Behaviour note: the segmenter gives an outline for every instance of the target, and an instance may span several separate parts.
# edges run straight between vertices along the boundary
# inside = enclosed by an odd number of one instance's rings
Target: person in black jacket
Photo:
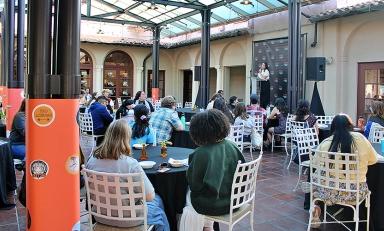
[[[25,99],[24,99],[21,104],[19,110],[14,117],[11,130],[9,140],[10,138],[11,151],[12,149],[13,157],[16,159],[24,160],[26,152],[25,145],[25,118],[26,120],[25,113]]]
[[[147,96],[145,92],[143,91],[138,91],[136,94],[134,99],[135,105],[142,104],[143,104],[147,107],[150,112],[154,112],[154,108],[152,104],[147,100]]]
[[[134,101],[131,99],[126,99],[128,100],[124,100],[122,104],[119,108],[116,113],[116,119],[120,119],[128,115],[132,115],[133,117],[134,113],[133,109],[135,106]]]

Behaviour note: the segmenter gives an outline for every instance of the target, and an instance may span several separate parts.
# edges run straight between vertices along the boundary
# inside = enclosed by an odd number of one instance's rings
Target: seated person
[[[245,105],[241,103],[237,104],[234,111],[235,117],[236,118],[234,124],[235,125],[244,125],[244,129],[243,140],[245,142],[251,142],[251,136],[253,127],[254,129],[255,123],[255,118],[247,114]]]
[[[112,106],[113,102],[111,98],[109,98],[111,94],[111,90],[109,89],[104,89],[102,92],[102,96],[103,96],[108,100],[108,104],[106,105],[107,109],[111,115],[112,113],[113,115],[113,110]]]
[[[94,135],[104,135],[110,123],[112,123],[113,119],[113,118],[107,109],[108,101],[108,100],[105,96],[102,96],[98,97],[97,101],[93,103],[90,107],[88,112],[91,113],[93,124]]]
[[[373,101],[371,106],[372,114],[369,118],[365,127],[365,129],[364,134],[366,138],[369,138],[370,131],[372,126],[372,123],[376,123],[384,127],[384,102],[380,101]]]
[[[232,124],[234,123],[234,118],[231,112],[227,106],[227,105],[224,98],[220,97],[214,101],[213,108],[219,110],[225,114],[228,119],[231,125]]]
[[[88,169],[101,172],[112,173],[141,173],[144,177],[144,185],[145,189],[148,213],[147,215],[148,223],[157,226],[155,230],[160,230],[169,231],[169,225],[166,216],[164,212],[161,198],[155,194],[155,191],[151,183],[136,159],[130,157],[131,151],[130,146],[131,130],[125,120],[117,120],[112,123],[107,130],[103,141],[99,147],[98,146],[88,161],[86,167]],[[96,217],[96,221],[106,225],[118,227],[131,227],[140,225],[141,224],[135,221],[120,222],[122,221],[110,220]]]
[[[208,104],[206,108],[208,110],[213,108],[214,102],[215,100],[219,98],[223,98],[221,94],[217,93],[215,93],[211,98],[208,103]]]
[[[147,107],[150,112],[150,113],[154,112],[154,108],[152,104],[147,100],[147,96],[145,92],[143,91],[138,91],[135,96],[134,101],[135,105],[142,104],[143,104]]]
[[[232,114],[234,114],[234,110],[237,104],[239,103],[238,98],[237,96],[231,96],[229,99],[228,107]]]
[[[147,107],[142,104],[138,104],[134,109],[134,119],[135,120],[130,123],[132,129],[132,133],[131,146],[135,144],[153,144],[155,141],[153,130],[150,128],[148,115],[149,111]]]
[[[265,129],[264,130],[264,140],[266,137],[266,142],[264,143],[267,149],[271,145],[272,139],[272,135],[275,134],[284,134],[286,129],[286,122],[288,114],[288,110],[284,99],[282,98],[277,98],[275,102],[275,106],[272,111],[269,117],[267,118],[270,120],[277,120],[278,122],[278,126],[272,127],[271,127],[267,125]]]
[[[10,133],[9,140],[10,138],[10,143],[13,155],[13,158],[23,160],[25,159],[26,150],[25,145],[25,119],[26,121],[25,112],[25,99],[23,99],[23,100],[20,107],[18,112],[15,115],[13,119],[11,132]]]
[[[196,212],[203,215],[210,215],[214,216],[228,214],[230,209],[231,188],[234,175],[239,160],[245,162],[243,155],[234,143],[226,139],[230,130],[230,125],[225,115],[217,109],[212,109],[197,114],[192,117],[190,125],[190,135],[193,141],[199,146],[189,157],[189,167],[187,171],[187,179],[190,190],[190,198],[191,204]],[[213,222],[206,222],[204,230],[212,230],[213,226]]]
[[[156,139],[157,143],[170,140],[172,135],[172,130],[180,131],[185,130],[182,123],[178,116],[178,113],[175,111],[176,107],[176,102],[172,96],[165,96],[161,102],[161,108],[152,114],[150,119],[150,123],[152,127],[156,132]]]
[[[359,174],[358,178],[360,183],[360,190],[365,193],[369,191],[366,181],[366,175],[368,170],[368,166],[377,163],[377,154],[376,152],[368,140],[361,134],[357,132],[353,132],[353,128],[354,126],[351,118],[345,114],[338,114],[333,120],[331,126],[331,131],[332,135],[324,140],[318,147],[319,150],[323,151],[347,153],[357,153],[359,157]],[[342,201],[345,203],[355,200],[356,195],[349,193],[327,189],[314,187],[315,196],[325,201],[327,205],[332,205],[338,201]],[[319,206],[315,206],[314,215],[314,222],[319,220],[321,211]]]
[[[116,119],[120,119],[124,117],[133,117],[134,115],[134,110],[133,110],[135,106],[134,101],[131,99],[125,99],[122,104],[116,112]]]
[[[250,111],[256,115],[266,115],[266,110],[260,106],[259,101],[259,99],[257,95],[256,94],[252,94],[250,97],[250,105],[245,109],[248,111]]]
[[[296,111],[295,115],[293,119],[294,121],[303,122],[307,122],[310,129],[311,128],[315,128],[317,133],[318,133],[318,127],[317,120],[316,116],[312,113],[310,111],[310,105],[308,101],[304,100],[300,100],[298,103],[298,107]]]

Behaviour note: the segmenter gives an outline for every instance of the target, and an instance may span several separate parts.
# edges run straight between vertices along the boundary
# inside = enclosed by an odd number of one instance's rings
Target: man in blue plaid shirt
[[[156,132],[156,139],[157,143],[170,140],[173,130],[180,131],[185,130],[182,123],[178,116],[178,113],[175,111],[176,107],[176,103],[175,99],[171,96],[165,96],[161,102],[161,108],[151,114],[150,123],[152,127]]]

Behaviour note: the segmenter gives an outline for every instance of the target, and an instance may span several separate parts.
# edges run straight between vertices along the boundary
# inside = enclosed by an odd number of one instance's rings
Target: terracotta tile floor
[[[273,153],[265,152],[259,172],[255,203],[255,213],[253,226],[255,231],[303,231],[307,229],[308,216],[308,212],[303,209],[304,194],[300,191],[294,192],[293,189],[297,180],[297,168],[294,163],[289,170],[285,169],[289,160],[285,154],[281,153]],[[18,231],[16,216],[16,209],[8,211],[0,211],[0,231]],[[18,204],[17,209],[19,216],[19,220],[20,230],[25,230],[25,209],[22,205]],[[235,226],[234,230],[238,231],[251,230],[248,217]],[[88,221],[86,215],[81,218],[82,223],[81,230],[89,230],[87,225]],[[337,227],[323,227],[323,230],[330,230],[334,231],[340,229]],[[228,230],[227,226],[221,225],[220,230]],[[84,211],[84,205],[82,205],[82,214],[87,214]],[[22,174],[18,173],[19,182]],[[245,154],[248,160],[249,155]]]

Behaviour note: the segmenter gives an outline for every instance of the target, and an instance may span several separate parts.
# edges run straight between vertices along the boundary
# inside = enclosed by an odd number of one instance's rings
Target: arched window
[[[80,49],[80,64],[81,84],[81,89],[84,90],[88,88],[89,88],[91,93],[93,92],[93,64],[91,56],[90,57],[89,53],[82,49]]]
[[[104,78],[103,83],[104,89],[110,89],[112,93],[111,98],[121,97],[123,99],[132,97],[133,93],[133,62],[130,56],[126,53],[122,51],[113,51],[107,56],[104,62]]]

